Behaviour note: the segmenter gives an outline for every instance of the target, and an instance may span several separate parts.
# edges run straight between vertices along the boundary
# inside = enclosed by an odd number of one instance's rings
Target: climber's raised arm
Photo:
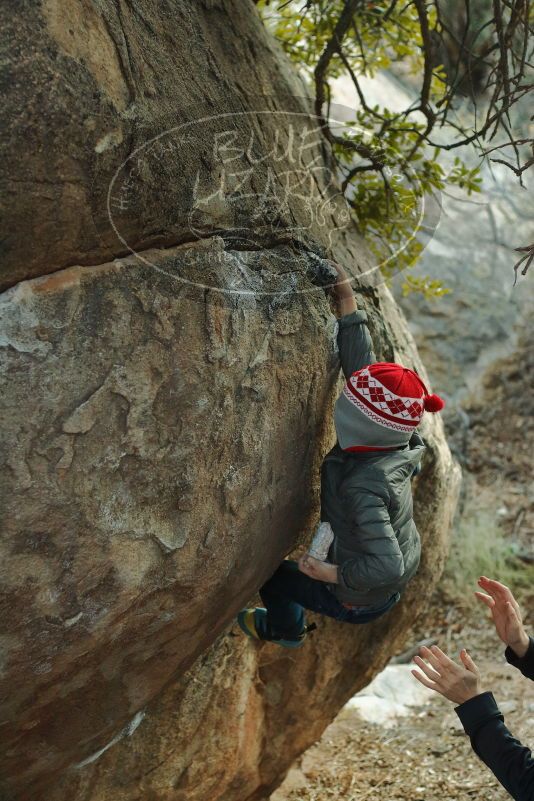
[[[338,318],[357,310],[357,305],[351,283],[351,279],[342,266],[335,262],[330,260],[329,263],[333,265],[336,270],[338,278],[331,290],[331,296],[333,300],[335,308],[335,313]]]
[[[330,262],[336,269],[338,276],[336,284],[332,287],[331,292],[339,327],[337,338],[338,347],[342,370],[346,379],[354,372],[376,361],[371,337],[366,324],[367,320],[366,312],[358,309],[356,301],[349,277],[343,267],[334,262]]]
[[[259,590],[263,606],[242,609],[238,615],[238,625],[249,638],[271,641],[288,648],[300,648],[309,630],[303,610],[311,610],[345,623],[364,624],[383,616],[398,602],[405,587],[418,570],[421,548],[420,538],[412,516],[411,478],[424,452],[423,440],[414,432],[425,410],[436,411],[444,405],[439,397],[431,395],[414,371],[394,363],[376,363],[366,312],[358,308],[349,277],[344,269],[334,262],[315,257],[312,279],[328,293],[336,312],[337,325],[331,317],[329,329],[336,328],[339,357],[346,382],[334,406],[334,424],[338,440],[325,457],[321,467],[321,520],[308,553],[297,561],[285,560]],[[327,366],[333,365],[331,346]]]

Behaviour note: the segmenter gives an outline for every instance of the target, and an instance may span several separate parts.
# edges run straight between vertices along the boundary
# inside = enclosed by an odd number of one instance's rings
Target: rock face
[[[330,186],[322,134],[304,118],[310,113],[304,86],[288,67],[275,41],[268,36],[252,4],[246,0],[233,4],[219,0],[177,3],[172,0],[146,0],[131,7],[108,0],[43,0],[43,4],[26,3],[5,17],[4,35],[11,48],[4,89],[6,129],[1,153],[5,169],[1,196],[3,200],[2,274],[0,288],[71,265],[97,265],[153,245],[171,246],[223,231],[231,241],[244,240],[252,248],[271,243],[277,232],[308,231],[319,241],[325,236],[325,219],[337,208],[337,227],[346,211],[338,188]]]
[[[1,794],[4,799],[260,799],[282,776],[294,757],[317,737],[348,697],[382,667],[421,608],[420,600],[441,573],[458,480],[439,419],[425,422],[428,450],[415,493],[417,517],[424,541],[422,568],[399,607],[382,621],[355,631],[326,620],[306,648],[292,656],[233,637],[227,626],[286,554],[308,536],[317,516],[319,463],[333,441],[331,414],[339,367],[335,349],[335,321],[321,288],[319,253],[329,252],[357,275],[368,268],[365,246],[351,228],[320,137],[313,134],[301,85],[262,26],[252,3],[196,2],[89,3],[84,0],[49,0],[18,6],[11,22],[13,69],[19,77],[7,85],[11,140],[3,159],[11,171],[3,232],[4,264],[0,338],[3,375],[2,559]],[[387,291],[362,282],[361,289],[379,355],[422,368],[405,323]],[[289,142],[306,142],[296,158]]]

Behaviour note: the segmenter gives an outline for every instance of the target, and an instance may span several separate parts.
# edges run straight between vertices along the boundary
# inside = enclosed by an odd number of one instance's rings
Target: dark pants
[[[397,603],[400,597],[399,592],[392,596],[386,604],[371,609],[355,610],[348,609],[334,596],[325,583],[311,578],[300,571],[296,561],[284,560],[274,574],[260,589],[260,595],[267,610],[267,630],[259,634],[268,638],[273,637],[296,639],[305,627],[304,608],[333,618],[339,621],[354,624],[365,624],[381,616]]]

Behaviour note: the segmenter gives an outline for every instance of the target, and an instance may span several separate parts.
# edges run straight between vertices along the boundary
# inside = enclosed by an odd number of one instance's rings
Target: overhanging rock
[[[321,135],[310,129],[307,100],[287,103],[304,92],[283,54],[263,28],[252,3],[150,1],[130,5],[80,0],[49,0],[11,12],[11,64],[18,77],[10,83],[6,105],[10,133],[3,158],[8,171],[0,351],[3,366],[2,581],[2,795],[7,799],[129,800],[141,795],[158,801],[259,798],[278,782],[294,757],[316,738],[346,700],[382,666],[403,637],[442,568],[458,478],[438,419],[424,423],[428,449],[415,494],[416,518],[423,536],[422,567],[401,605],[383,620],[357,631],[326,620],[300,653],[289,656],[230,636],[229,623],[288,551],[309,534],[317,516],[319,464],[332,442],[331,412],[338,374],[334,318],[317,280],[317,255],[331,254],[357,276],[379,357],[422,368],[407,328],[388,292],[377,284],[365,246],[350,222]],[[191,121],[195,102],[211,118],[186,141],[159,135]],[[302,135],[312,144],[293,162],[274,147]],[[248,184],[239,191],[229,149],[233,144],[238,168],[248,171]]]

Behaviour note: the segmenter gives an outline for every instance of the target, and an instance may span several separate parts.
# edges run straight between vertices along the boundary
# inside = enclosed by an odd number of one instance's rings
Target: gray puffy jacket
[[[328,586],[341,602],[358,605],[380,605],[396,592],[401,592],[417,570],[420,558],[420,538],[412,516],[411,476],[420,462],[425,446],[420,436],[414,432],[407,447],[388,452],[345,452],[336,444],[324,459],[321,471],[321,519],[330,522],[335,535],[328,556],[328,561],[338,565],[338,584]],[[367,319],[365,311],[355,311],[339,319],[338,344],[342,369],[346,379],[355,371],[375,361],[370,334],[365,323]]]

